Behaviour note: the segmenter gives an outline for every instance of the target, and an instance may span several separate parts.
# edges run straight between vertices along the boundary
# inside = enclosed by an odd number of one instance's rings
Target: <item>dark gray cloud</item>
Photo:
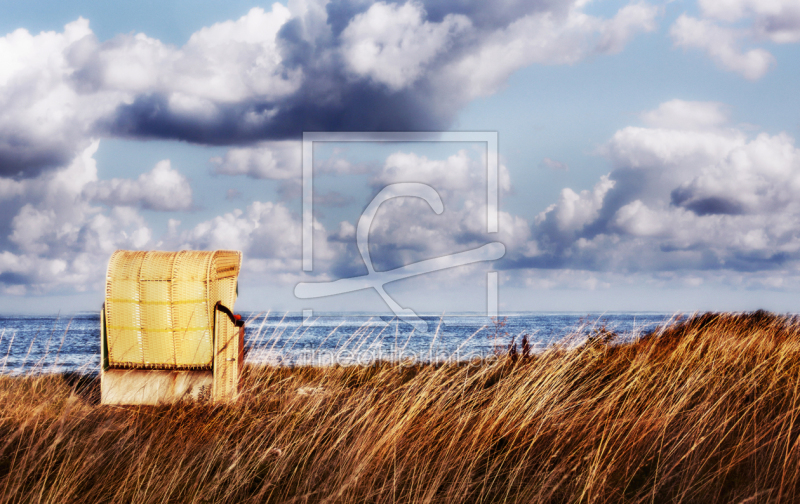
[[[213,114],[202,117],[170,110],[168,98],[163,95],[145,95],[137,97],[132,104],[121,104],[111,117],[100,122],[99,128],[113,135],[128,138],[159,138],[174,139],[209,145],[246,144],[266,139],[301,139],[303,131],[396,131],[439,130],[447,127],[456,111],[452,110],[445,114],[432,104],[433,97],[411,90],[390,94],[368,83],[361,82],[330,91],[334,95],[321,95],[316,83],[304,84],[294,96],[279,103],[255,101],[215,107]],[[327,74],[318,77],[329,81],[344,80],[341,76]]]
[[[34,177],[49,169],[62,166],[70,161],[75,150],[77,150],[74,145],[63,143],[44,145],[40,142],[14,137],[13,133],[8,135],[0,136],[0,176],[13,178]]]
[[[563,15],[568,8],[570,4],[559,0],[501,0],[490,2],[486,2],[470,0],[453,0],[445,1],[429,0],[424,3],[430,21],[440,22],[447,14],[460,14],[468,16],[475,27],[481,29],[487,29],[491,30],[505,27],[512,22],[532,13],[543,12],[552,12],[556,15]]]
[[[325,8],[327,13],[327,22],[331,29],[333,36],[338,37],[356,15],[366,12],[372,4],[372,0],[341,0],[339,1],[332,1],[327,4]]]
[[[741,204],[728,198],[712,196],[713,197],[695,197],[688,188],[680,187],[672,191],[671,196],[671,201],[673,205],[685,208],[700,216],[709,215],[739,215],[745,213]]]
[[[30,283],[32,279],[30,275],[28,275],[12,272],[4,272],[0,274],[0,284],[11,285],[26,285]]]

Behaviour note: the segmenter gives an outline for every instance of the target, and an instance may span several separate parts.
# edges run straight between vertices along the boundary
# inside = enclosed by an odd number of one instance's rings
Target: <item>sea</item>
[[[515,343],[519,352],[525,339],[530,352],[541,352],[556,345],[567,346],[580,344],[592,334],[614,332],[618,341],[632,340],[673,322],[676,314],[653,312],[618,312],[604,313],[538,312],[506,313],[494,318],[474,313],[421,315],[428,328],[424,331],[389,316],[364,313],[315,313],[309,317],[297,312],[242,313],[246,321],[245,344],[245,364],[265,364],[283,366],[316,365],[364,365],[380,360],[416,362],[466,361],[485,358],[507,352]],[[11,375],[66,372],[97,374],[100,362],[100,312],[84,312],[70,315],[0,315],[0,373]]]

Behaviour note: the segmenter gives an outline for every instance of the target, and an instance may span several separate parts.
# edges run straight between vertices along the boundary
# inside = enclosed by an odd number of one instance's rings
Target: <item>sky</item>
[[[326,282],[368,274],[355,237],[361,213],[383,188],[402,181],[430,185],[444,204],[441,214],[420,198],[395,197],[379,207],[368,236],[372,267],[383,271],[500,242],[506,250],[501,259],[451,268],[389,283],[385,289],[400,305],[421,312],[481,312],[487,308],[487,273],[498,272],[500,311],[660,311],[749,310],[800,312],[800,93],[800,4],[795,0],[587,0],[291,1],[274,3],[169,0],[106,2],[0,2],[0,313],[63,313],[100,309],[107,262],[113,250],[237,249],[244,253],[237,308],[247,310],[387,311],[387,306],[373,289],[316,299],[297,299],[297,283]],[[487,233],[487,144],[480,142],[316,142],[313,147],[313,270],[303,270],[302,142],[303,132],[493,132],[499,140],[499,230]]]

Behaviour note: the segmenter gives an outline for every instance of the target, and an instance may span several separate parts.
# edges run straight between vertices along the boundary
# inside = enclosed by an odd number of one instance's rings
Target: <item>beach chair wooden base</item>
[[[148,405],[171,404],[183,401],[210,401],[213,384],[213,371],[148,370],[130,369],[108,369],[103,371],[101,378],[101,404],[118,405]]]

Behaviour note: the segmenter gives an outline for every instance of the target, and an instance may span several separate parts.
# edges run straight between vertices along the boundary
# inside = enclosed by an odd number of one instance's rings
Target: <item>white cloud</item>
[[[599,151],[610,158],[617,168],[650,169],[656,167],[669,167],[669,171],[665,176],[675,175],[682,176],[684,170],[694,170],[723,156],[734,148],[743,145],[747,136],[739,130],[707,131],[698,131],[693,128],[681,129],[626,127],[616,132],[605,146]]]
[[[397,198],[383,204],[374,221],[370,234],[370,243],[374,251],[375,267],[380,270],[483,245],[498,238],[507,245],[524,245],[530,234],[528,222],[505,212],[500,213],[500,235],[486,235],[486,161],[483,154],[463,150],[445,159],[437,159],[403,151],[390,154],[382,165],[370,166],[374,171],[369,183],[376,191],[389,184],[400,182],[420,182],[434,187],[444,200],[445,212],[438,216],[423,202],[415,198]],[[259,274],[279,276],[284,282],[297,281],[301,276],[301,232],[299,218],[282,203],[256,202],[241,211],[231,212],[200,224],[187,232],[172,228],[171,237],[165,241],[172,248],[197,248],[234,247],[244,251],[248,270]],[[315,220],[314,256],[315,274],[320,278],[357,275],[365,272],[363,262],[355,247],[355,222],[342,221],[331,233]],[[327,194],[315,194],[315,205],[352,204],[352,200],[332,191]],[[342,163],[327,164],[327,171],[341,170],[352,174],[355,166],[335,152],[335,159]],[[507,167],[500,165],[500,189],[506,191],[511,188]],[[359,165],[358,173],[367,167]]]
[[[620,10],[613,19],[604,19],[588,15],[583,12],[584,2],[570,2],[564,13],[557,9],[534,12],[514,21],[505,28],[491,32],[477,45],[442,67],[440,72],[434,76],[434,82],[465,100],[469,100],[496,92],[514,71],[532,64],[571,64],[593,54],[618,52],[634,34],[654,30],[657,8],[643,2],[629,5]]]
[[[91,54],[84,57],[87,61],[84,69],[98,87],[133,93],[145,93],[160,92],[172,95],[170,105],[188,112],[205,108],[212,111],[215,103],[235,102],[255,96],[273,100],[295,92],[303,73],[283,68],[276,38],[278,31],[290,18],[290,10],[278,3],[274,3],[270,12],[256,6],[238,20],[218,23],[195,32],[181,49],[165,44],[142,33],[131,35],[120,35],[102,44],[96,43]]]
[[[276,141],[272,142],[264,142],[254,147],[233,148],[227,151],[224,157],[215,157],[210,160],[214,167],[214,172],[218,174],[233,175],[244,175],[254,178],[279,180],[296,179],[300,177],[302,166],[302,143],[297,141]]]
[[[251,147],[238,147],[229,149],[223,157],[213,157],[209,160],[213,167],[213,173],[233,176],[242,175],[257,179],[266,179],[288,181],[285,183],[300,182],[302,167],[302,142],[294,140],[260,142]],[[339,149],[334,149],[332,156],[326,159],[320,159],[320,155],[315,155],[314,170],[315,174],[364,174],[373,171],[375,167],[365,163],[354,163],[340,155]],[[299,196],[299,186],[291,188]],[[282,189],[287,192],[288,187]]]
[[[678,46],[705,50],[712,59],[725,69],[738,73],[750,80],[756,80],[762,77],[775,63],[775,58],[767,51],[759,48],[743,51],[739,48],[740,40],[746,35],[740,30],[721,27],[711,21],[697,19],[683,14],[676,20],[670,31],[674,43]]]
[[[690,107],[684,102],[672,101],[642,115],[659,128],[625,128],[617,132],[602,150],[616,168],[590,191],[575,192],[565,188],[559,201],[538,217],[534,232],[534,243],[527,247],[528,265],[568,267],[609,271],[725,270],[730,271],[800,271],[800,151],[787,133],[772,135],[762,133],[750,139],[744,132],[725,126],[719,103],[697,103]]]
[[[12,183],[6,179],[0,179],[0,187],[12,187],[13,191],[3,195],[4,205],[13,209],[10,214],[10,235],[1,239],[5,249],[0,253],[0,282],[7,293],[22,294],[30,292],[42,293],[64,288],[74,291],[81,291],[101,285],[104,270],[96,265],[106,263],[110,254],[117,248],[139,249],[151,243],[152,232],[142,217],[131,207],[114,207],[105,212],[101,208],[93,206],[85,193],[87,187],[97,183],[97,169],[93,156],[100,143],[94,142],[68,165],[56,171],[43,174],[38,177]]]
[[[443,200],[444,210],[439,216],[423,201],[417,198],[400,197],[389,200],[382,205],[373,222],[370,234],[370,245],[375,251],[374,257],[377,270],[397,267],[424,259],[451,254],[458,251],[477,247],[498,239],[509,249],[521,248],[529,237],[529,225],[523,218],[500,211],[500,232],[496,235],[486,234],[486,167],[484,154],[477,156],[464,149],[444,159],[434,159],[408,152],[398,151],[388,156],[382,168],[372,179],[371,183],[376,190],[393,183],[414,182],[426,184],[435,189]],[[504,192],[511,188],[507,167],[501,164],[499,168],[499,187]]]
[[[605,196],[616,183],[607,176],[603,176],[591,191],[587,190],[582,191],[578,194],[569,188],[562,189],[558,202],[551,205],[537,216],[536,223],[543,227],[551,222],[554,228],[563,233],[573,233],[580,230],[597,219],[600,210],[603,206]]]
[[[671,216],[651,210],[642,200],[637,199],[632,202],[625,205],[616,212],[612,221],[612,226],[626,234],[637,237],[641,237],[662,236],[669,226],[667,221]]]
[[[219,23],[196,32],[183,48],[176,48],[142,34],[120,35],[104,43],[98,42],[85,19],[81,18],[66,25],[62,33],[44,32],[35,35],[22,28],[0,38],[0,135],[0,176],[35,176],[43,169],[54,169],[67,163],[78,152],[89,144],[89,138],[99,130],[107,132],[120,107],[131,105],[139,95],[162,95],[167,97],[164,111],[179,117],[192,117],[202,120],[217,117],[226,105],[258,97],[265,100],[278,99],[296,91],[302,79],[302,71],[282,67],[277,42],[277,32],[289,18],[289,11],[277,2],[268,13],[257,7],[238,20]],[[262,121],[266,116],[251,116],[255,122]]]
[[[238,249],[244,252],[246,277],[253,282],[293,282],[301,277],[301,231],[299,217],[281,203],[253,201],[244,211],[238,210],[220,215],[184,230],[178,219],[169,219],[166,234],[157,241],[149,225],[139,213],[137,207],[159,210],[184,210],[191,207],[191,191],[184,176],[170,166],[169,161],[161,161],[150,171],[135,179],[99,180],[94,156],[100,143],[95,141],[68,165],[35,178],[18,181],[0,178],[0,203],[11,209],[8,236],[0,237],[0,291],[10,294],[45,293],[61,290],[76,291],[102,288],[104,266],[115,249]],[[315,259],[321,279],[344,254],[345,245],[328,238],[328,233],[319,222],[315,222]],[[101,202],[111,208],[100,206],[95,202]]]
[[[635,36],[641,32],[650,32],[656,29],[655,17],[657,13],[657,8],[644,2],[626,5],[610,20],[601,22],[600,33],[601,37],[596,47],[596,52],[613,54],[621,52],[626,44]]]
[[[178,223],[171,227],[169,235],[165,239],[165,245],[172,250],[191,249],[202,250],[229,249],[242,250],[244,258],[243,278],[254,284],[266,282],[287,284],[302,279],[301,223],[298,216],[294,214],[282,203],[254,201],[243,211],[238,209],[201,223],[190,229],[182,231],[178,229]],[[344,245],[328,240],[328,232],[316,219],[314,223],[314,256],[317,278],[327,278],[326,273],[344,251]]]
[[[485,186],[485,163],[482,167],[483,159],[475,160],[465,149],[443,160],[433,159],[410,152],[399,151],[388,156],[381,170],[373,179],[372,184],[376,187],[398,182],[419,182],[428,184],[440,191],[457,192],[471,190],[481,185]],[[501,164],[499,178],[500,188],[505,191],[509,191],[510,187],[507,168]]]
[[[730,152],[715,163],[702,167],[695,177],[676,188],[672,198],[675,204],[694,210],[698,213],[709,212],[716,206],[729,209],[730,213],[783,214],[788,211],[792,213],[800,208],[800,152],[794,145],[794,139],[784,133],[773,136],[762,133],[746,144]]]
[[[716,102],[707,102],[687,101],[675,99],[661,104],[657,109],[643,113],[642,118],[647,125],[658,128],[689,130],[715,128],[727,124],[729,117],[728,112],[724,104]]]
[[[0,150],[0,176],[35,176],[44,168],[62,166],[70,161],[77,152],[88,146],[91,126],[95,120],[112,112],[122,97],[110,90],[98,90],[92,93],[84,93],[73,84],[75,68],[70,61],[71,51],[93,36],[87,20],[82,18],[66,25],[62,33],[48,32],[32,35],[22,28],[0,38]]]
[[[698,0],[702,16],[698,19],[684,14],[679,17],[671,28],[671,35],[675,46],[702,49],[721,67],[738,73],[750,80],[758,80],[777,62],[771,53],[761,47],[743,51],[741,47],[744,41],[784,44],[800,42],[800,4],[795,0]]]
[[[776,43],[792,43],[800,41],[800,4],[795,0],[699,0],[698,3],[704,15],[729,22],[733,22],[750,17],[754,18],[754,30],[758,36],[768,39]]]
[[[752,271],[764,271],[762,285],[789,285],[800,264],[800,151],[789,134],[749,134],[730,125],[725,104],[672,100],[641,116],[649,126],[619,129],[600,151],[610,159],[615,169],[592,188],[580,191],[564,188],[558,200],[532,222],[502,211],[499,235],[486,234],[485,160],[474,151],[464,150],[442,160],[402,151],[392,153],[371,180],[374,190],[394,182],[420,182],[432,185],[444,199],[445,211],[439,216],[418,198],[397,198],[382,205],[369,234],[378,270],[480,246],[497,238],[507,246],[507,255],[497,266],[519,268],[560,268],[606,272],[592,277],[602,287],[608,278],[628,272],[654,277],[671,272],[692,282],[708,278],[707,271],[723,270],[742,277],[742,284],[757,285]],[[93,156],[99,144],[94,143],[63,168],[25,180],[0,179],[0,198],[14,209],[0,260],[0,282],[7,293],[44,292],[62,288],[79,290],[97,287],[103,280],[98,268],[115,248],[233,248],[243,250],[248,281],[290,283],[302,278],[300,218],[283,203],[254,202],[242,210],[225,213],[185,230],[176,219],[170,220],[168,233],[158,243],[135,207],[154,208],[164,200],[172,201],[164,210],[189,208],[192,195],[185,178],[165,161],[135,180],[99,180]],[[348,276],[362,272],[361,260],[354,247],[356,222],[343,221],[331,232],[315,221],[315,274],[320,278]],[[507,167],[500,165],[502,191],[511,189]],[[470,275],[470,267],[447,275]],[[109,205],[110,209],[93,204],[99,200]]]
[[[358,75],[365,76],[394,90],[398,90],[411,85],[421,77],[427,65],[441,53],[447,50],[457,35],[470,28],[471,22],[465,15],[448,14],[439,24],[424,20],[424,6],[410,1],[402,5],[388,4],[381,2],[375,3],[365,12],[354,17],[342,34],[342,53],[351,70]]]
[[[152,171],[142,174],[137,180],[125,179],[114,179],[94,182],[86,187],[85,192],[91,200],[101,202],[111,206],[138,206],[145,209],[164,211],[173,211],[190,209],[192,205],[192,191],[188,180],[179,172],[171,168],[170,160],[163,160],[156,164]]]

